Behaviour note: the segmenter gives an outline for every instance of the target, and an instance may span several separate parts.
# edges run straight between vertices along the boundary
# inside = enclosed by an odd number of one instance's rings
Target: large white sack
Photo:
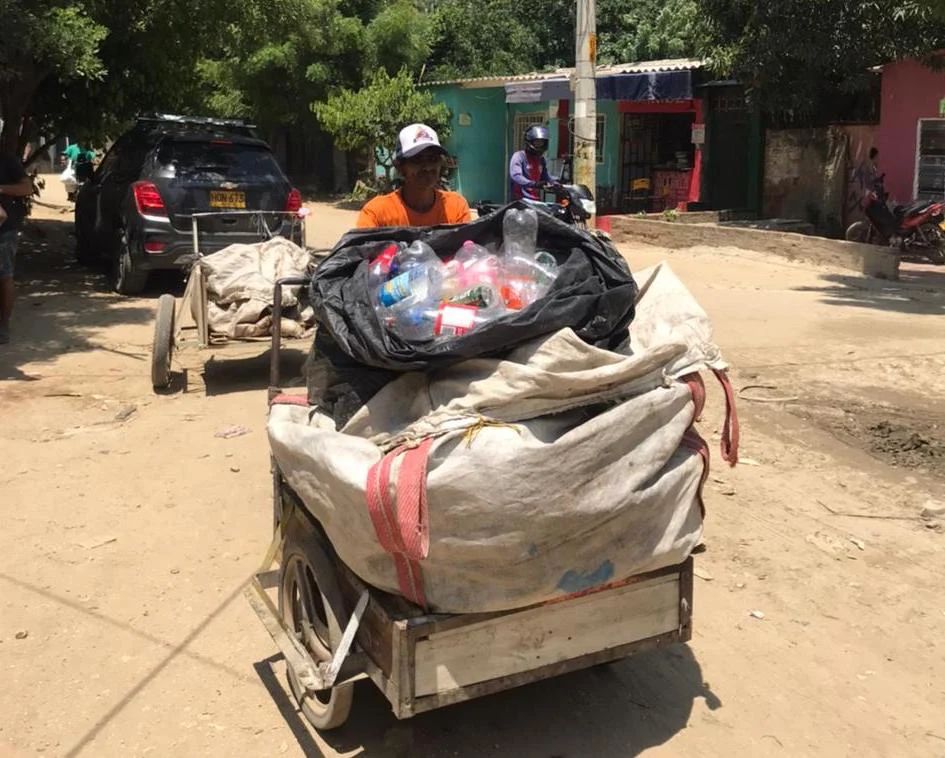
[[[206,279],[208,298],[208,319],[211,333],[229,336],[262,336],[268,334],[271,321],[263,321],[272,307],[275,282],[281,278],[306,276],[311,255],[306,250],[280,236],[262,242],[250,244],[233,244],[198,260]],[[300,286],[283,286],[282,307],[290,308],[298,304]]]
[[[475,359],[427,374],[407,374],[387,386],[339,432],[329,416],[294,405],[272,407],[268,432],[273,454],[286,479],[323,526],[340,557],[363,580],[386,591],[407,595],[391,555],[382,548],[367,505],[368,472],[392,449],[433,438],[425,477],[430,550],[419,563],[423,600],[433,610],[459,613],[503,610],[541,602],[683,561],[699,541],[702,533],[701,485],[705,466],[688,433],[696,409],[689,386],[676,379],[708,365],[722,366],[707,317],[666,266],[639,273],[644,290],[626,355],[592,348],[567,329],[518,349],[504,360]],[[394,463],[390,482],[396,483],[401,456]]]

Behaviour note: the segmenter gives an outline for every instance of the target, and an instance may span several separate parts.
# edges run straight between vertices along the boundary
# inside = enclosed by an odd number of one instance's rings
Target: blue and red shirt
[[[513,199],[523,199],[540,200],[539,185],[543,183],[551,183],[551,178],[548,173],[545,157],[538,155],[534,156],[530,155],[523,149],[513,154],[509,167],[509,175],[511,182],[511,195]]]

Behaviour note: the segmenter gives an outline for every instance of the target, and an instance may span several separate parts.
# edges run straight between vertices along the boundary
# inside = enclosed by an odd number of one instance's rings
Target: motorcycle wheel
[[[870,227],[869,222],[861,220],[853,223],[847,229],[845,233],[845,239],[848,241],[862,243],[869,243]]]
[[[924,228],[930,238],[930,243],[926,250],[925,255],[930,262],[934,265],[945,265],[945,235],[941,229],[937,224],[932,224]]]

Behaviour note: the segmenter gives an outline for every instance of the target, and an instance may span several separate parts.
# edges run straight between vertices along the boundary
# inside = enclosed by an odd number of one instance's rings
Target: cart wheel
[[[334,569],[329,558],[329,551],[324,542],[307,523],[302,523],[302,518],[292,518],[285,538],[280,572],[279,599],[279,611],[289,631],[293,631],[316,662],[328,662],[341,639],[343,631],[344,608]],[[353,683],[348,683],[311,694],[305,692],[293,670],[288,668],[288,680],[294,696],[306,718],[318,730],[332,730],[344,724],[350,714],[353,696]]]
[[[169,294],[164,294],[159,298],[156,317],[152,356],[151,374],[152,384],[155,390],[166,388],[170,382],[171,359],[174,343],[175,298]]]

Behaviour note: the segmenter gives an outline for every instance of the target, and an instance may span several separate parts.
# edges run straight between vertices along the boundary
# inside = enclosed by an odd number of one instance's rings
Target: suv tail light
[[[167,215],[163,200],[157,187],[152,182],[137,182],[132,185],[135,200],[138,211],[143,215]]]
[[[291,188],[286,201],[285,211],[288,213],[298,213],[302,207],[302,197],[298,189]]]

